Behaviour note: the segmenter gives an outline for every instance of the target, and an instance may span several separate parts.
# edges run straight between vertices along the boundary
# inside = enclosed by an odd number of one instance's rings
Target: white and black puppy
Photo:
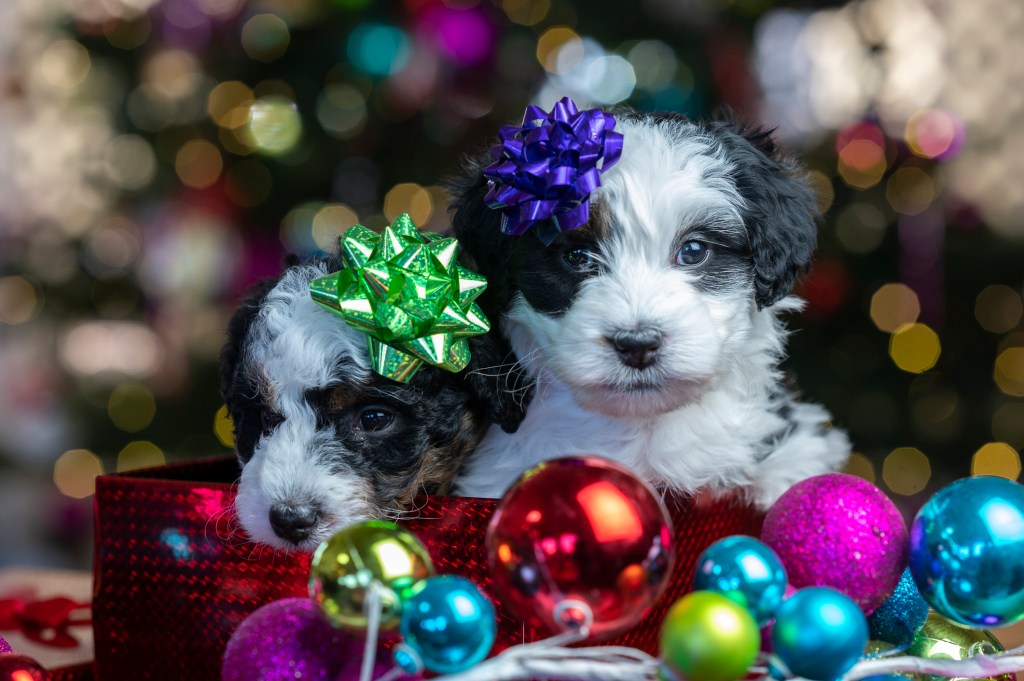
[[[523,470],[541,460],[577,453],[598,454],[625,463],[654,484],[682,493],[743,491],[748,499],[765,508],[797,480],[841,468],[850,450],[845,434],[830,427],[828,414],[822,407],[797,401],[779,368],[787,335],[779,314],[798,309],[801,302],[788,296],[797,276],[809,266],[816,241],[816,200],[795,164],[779,155],[766,131],[748,132],[732,122],[695,123],[674,114],[648,115],[630,112],[616,116],[616,130],[624,135],[621,160],[602,174],[602,186],[591,195],[590,221],[544,245],[533,230],[520,237],[505,236],[500,229],[501,214],[484,203],[488,185],[481,172],[485,163],[471,164],[465,177],[452,184],[454,233],[490,285],[480,304],[509,341],[536,390],[523,425],[513,434],[491,429],[455,485],[458,494],[498,497]]]
[[[363,518],[394,516],[419,492],[444,493],[491,422],[513,430],[523,418],[522,401],[502,399],[505,392],[496,382],[511,375],[495,369],[508,354],[507,344],[499,348],[494,334],[469,339],[472,355],[470,367],[458,374],[425,365],[408,383],[398,383],[371,371],[366,336],[311,300],[309,289],[311,280],[342,269],[336,257],[290,265],[279,279],[260,284],[232,317],[221,359],[221,389],[234,423],[237,454],[242,468],[236,504],[237,516],[251,539],[282,549],[311,550],[343,525]]]

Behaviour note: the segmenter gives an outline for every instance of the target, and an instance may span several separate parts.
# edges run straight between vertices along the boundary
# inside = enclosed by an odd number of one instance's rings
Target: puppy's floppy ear
[[[759,308],[771,306],[790,293],[797,277],[810,266],[817,239],[818,205],[813,191],[807,183],[805,174],[795,161],[780,154],[771,138],[771,131],[760,129],[747,129],[740,123],[731,120],[711,123],[708,127],[728,150],[727,156],[734,166],[738,190],[747,203],[744,215],[752,249],[756,289],[755,298]]]
[[[470,363],[464,371],[464,379],[477,405],[492,423],[497,423],[507,434],[516,432],[524,419],[533,395],[534,386],[506,340],[497,329],[492,329],[489,333],[467,339],[470,347],[471,355]]]
[[[491,160],[489,155],[482,155],[467,160],[462,174],[447,180],[445,184],[452,198],[450,209],[453,234],[459,241],[463,264],[484,276],[489,284],[478,302],[492,321],[505,309],[512,295],[509,264],[514,246],[513,239],[501,231],[501,212],[490,208],[484,201],[488,188],[488,183],[482,172]]]
[[[227,329],[227,339],[219,355],[220,367],[220,389],[222,397],[227,401],[234,381],[235,375],[244,350],[245,339],[252,324],[266,296],[278,281],[277,279],[268,279],[259,282],[251,288],[246,297],[233,314]]]
[[[513,292],[510,261],[514,248],[513,237],[506,236],[501,229],[501,213],[488,207],[484,200],[489,185],[481,172],[491,161],[489,154],[467,160],[463,174],[447,181],[446,186],[453,198],[450,209],[453,232],[460,244],[460,258],[465,266],[483,275],[488,280],[488,286],[477,301],[492,323],[492,330],[485,335],[468,338],[472,357],[464,375],[476,402],[492,422],[498,424],[506,432],[515,432],[525,417],[526,409],[532,397],[533,386],[499,328],[500,316],[510,302]]]

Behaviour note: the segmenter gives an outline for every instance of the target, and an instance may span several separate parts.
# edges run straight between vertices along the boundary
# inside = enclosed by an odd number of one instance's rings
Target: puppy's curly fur
[[[675,114],[618,113],[617,129],[625,136],[621,160],[602,175],[602,185],[591,197],[591,217],[586,226],[564,233],[547,247],[531,232],[519,238],[502,234],[500,213],[485,206],[487,183],[481,172],[486,160],[469,163],[466,174],[452,183],[454,232],[491,285],[481,303],[509,340],[534,387],[535,397],[522,427],[514,435],[491,429],[455,487],[463,495],[499,496],[518,474],[539,460],[576,453],[598,454],[623,462],[657,485],[688,494],[702,489],[723,493],[739,489],[763,508],[799,479],[838,469],[849,454],[849,442],[822,407],[798,401],[778,367],[787,335],[780,316],[801,306],[799,301],[788,296],[798,276],[810,266],[817,235],[815,198],[796,163],[779,153],[766,131],[746,129],[730,120],[697,124]]]
[[[236,507],[241,523],[253,539],[283,549],[312,549],[344,524],[367,517],[396,516],[417,493],[446,493],[462,464],[492,422],[511,432],[524,418],[523,402],[506,398],[505,382],[518,380],[506,360],[511,352],[497,334],[471,338],[472,364],[460,374],[425,366],[407,383],[396,382],[371,372],[366,336],[311,301],[308,286],[312,280],[342,268],[336,257],[291,264],[280,278],[258,284],[232,317],[221,357],[221,389],[234,423],[237,453],[242,469]]]

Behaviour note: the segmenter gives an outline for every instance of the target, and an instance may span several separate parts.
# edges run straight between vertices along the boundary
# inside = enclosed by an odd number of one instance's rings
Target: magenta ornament
[[[841,591],[855,601],[865,614],[870,614],[892,594],[908,561],[908,533],[904,519],[892,501],[870,482],[848,474],[834,473],[809,478],[795,485],[782,495],[769,511],[764,522],[761,539],[778,554],[787,572],[790,584],[796,587],[825,586]]]
[[[253,612],[236,630],[229,641],[223,658],[222,681],[282,681],[300,678],[306,681],[348,681],[358,679],[358,668],[363,652],[362,641],[330,625],[320,612],[318,607],[310,598],[289,598],[270,603]]]
[[[0,635],[0,655],[9,653],[13,652],[11,647],[7,641]]]

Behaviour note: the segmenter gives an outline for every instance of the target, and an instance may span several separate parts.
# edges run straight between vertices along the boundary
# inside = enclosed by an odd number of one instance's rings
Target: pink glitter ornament
[[[891,500],[880,490],[869,482],[851,475],[835,473],[808,478],[792,487],[768,511],[760,538],[777,552],[787,572],[790,584],[796,587],[825,586],[835,588],[853,599],[866,614],[870,614],[892,594],[908,561],[908,532],[903,518]]]
[[[0,635],[0,654],[5,654],[13,652],[11,647],[7,641]]]
[[[309,598],[289,598],[273,602],[256,610],[239,626],[229,641],[223,658],[222,681],[283,681],[299,678],[312,681],[354,681],[358,678],[363,652],[363,641],[331,626],[321,614],[316,604]],[[383,655],[379,655],[374,677],[387,670],[391,666]]]

